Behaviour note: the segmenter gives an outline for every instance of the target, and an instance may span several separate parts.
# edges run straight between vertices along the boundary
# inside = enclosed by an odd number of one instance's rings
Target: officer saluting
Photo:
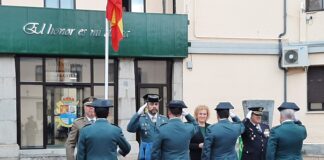
[[[168,111],[169,121],[165,124],[160,127],[160,131],[157,138],[153,143],[152,156],[152,160],[190,160],[189,149],[189,145],[191,139],[198,130],[198,124],[192,116],[182,109],[187,107],[184,102],[180,100],[171,100],[168,105],[169,110]],[[182,114],[187,119],[188,123],[183,123],[181,119]]]
[[[280,105],[278,109],[280,112],[280,123],[282,124],[271,129],[267,147],[266,160],[286,160],[290,159],[299,160],[303,159],[301,151],[303,143],[303,141],[307,136],[307,132],[305,127],[300,123],[295,123],[295,111],[299,111],[299,107],[295,103],[289,102],[285,102]]]
[[[263,114],[262,111],[263,111],[263,107],[249,107],[251,108],[247,108],[250,110],[243,122],[245,129],[244,133],[241,135],[243,142],[243,147],[242,160],[253,160],[251,159],[260,160],[265,160],[265,156],[267,143],[269,134],[269,126],[266,124],[261,123],[261,118]]]
[[[237,139],[244,131],[244,126],[241,122],[239,118],[233,113],[228,110],[234,109],[231,103],[227,102],[220,102],[215,109],[217,111],[217,115],[218,123],[211,125],[207,128],[202,155],[202,160],[238,160],[237,154],[235,150],[235,146]],[[229,115],[234,122],[230,122],[228,119]]]
[[[134,133],[139,132],[141,141],[140,143],[139,156],[138,158],[141,160],[150,160],[151,158],[151,151],[153,142],[156,138],[156,136],[161,125],[167,122],[168,121],[167,117],[159,114],[158,112],[159,106],[159,102],[161,99],[159,95],[155,94],[147,94],[143,96],[144,100],[146,103],[142,106],[139,109],[137,113],[135,113],[128,124],[127,129],[128,132],[130,132]],[[147,107],[148,111],[147,113],[144,113],[144,109]]]
[[[113,107],[111,101],[98,99],[92,102],[92,106],[95,107],[95,112],[97,119],[95,123],[87,126],[81,129],[79,138],[78,143],[77,160],[117,160],[117,145],[120,149],[118,153],[124,156],[130,152],[130,145],[125,139],[121,129],[118,127],[109,123],[107,118],[109,111],[109,107]]]

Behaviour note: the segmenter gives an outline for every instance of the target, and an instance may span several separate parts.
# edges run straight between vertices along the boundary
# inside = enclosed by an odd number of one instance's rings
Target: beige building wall
[[[89,10],[94,10],[105,11],[106,9],[107,0],[90,0],[92,1],[86,0],[75,0],[76,9]]]
[[[44,7],[44,0],[2,0],[2,5],[14,6],[18,6],[33,7]]]
[[[277,107],[283,102],[284,90],[284,72],[278,68],[278,55],[221,55],[199,54],[190,54],[188,58],[184,60],[183,69],[183,99],[188,104],[191,114],[197,105],[204,104],[208,106],[212,112],[209,122],[213,123],[217,122],[216,117],[216,112],[213,110],[220,101],[230,101],[235,107],[234,111],[242,120],[244,117],[242,103],[243,100],[275,100],[273,126],[279,125],[279,114]],[[324,112],[307,112],[307,75],[304,69],[288,69],[287,80],[287,101],[293,101],[302,109],[295,114],[301,120],[308,130],[308,136],[304,143],[324,143],[324,132],[323,130]],[[324,64],[324,54],[310,55],[311,64]],[[188,70],[185,63],[192,60],[193,65],[193,69]]]

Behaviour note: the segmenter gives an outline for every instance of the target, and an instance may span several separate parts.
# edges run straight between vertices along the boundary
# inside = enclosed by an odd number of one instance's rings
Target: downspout
[[[283,10],[284,8],[283,23],[283,28],[284,28],[283,32],[279,34],[278,39],[279,37],[278,41],[279,45],[279,56],[278,65],[280,69],[284,71],[284,102],[288,101],[287,100],[287,69],[282,67],[281,65],[281,61],[283,57],[282,56],[282,37],[286,35],[287,25],[287,10],[286,6],[287,0],[284,0],[284,5]]]

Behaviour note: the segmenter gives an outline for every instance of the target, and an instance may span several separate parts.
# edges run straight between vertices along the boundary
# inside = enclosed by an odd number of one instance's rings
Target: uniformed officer
[[[86,117],[82,117],[75,120],[72,125],[71,130],[65,143],[67,160],[74,160],[74,152],[79,135],[79,130],[85,126],[88,125],[92,124],[96,119],[94,112],[94,108],[92,106],[92,101],[95,100],[96,100],[96,98],[90,97],[86,98],[82,101],[82,102],[84,109],[84,116]]]
[[[78,148],[77,155],[77,160],[117,160],[117,145],[119,148],[118,153],[125,156],[129,153],[131,148],[129,143],[125,139],[121,129],[117,126],[110,124],[107,119],[109,112],[109,107],[113,107],[111,101],[107,100],[98,99],[93,101],[92,105],[95,109],[95,113],[97,117],[96,122],[92,125],[88,125],[81,129],[77,147]]]
[[[215,109],[217,114],[218,123],[211,125],[207,128],[202,155],[202,160],[238,160],[237,154],[235,150],[235,145],[238,137],[243,133],[245,128],[243,124],[240,120],[234,113],[229,111],[229,110],[234,108],[231,103],[227,102],[220,102]],[[230,122],[228,119],[229,115],[232,118],[233,122]]]
[[[300,123],[295,123],[295,111],[299,111],[299,107],[295,103],[289,102],[285,102],[280,105],[278,109],[280,112],[280,125],[272,128],[270,132],[270,136],[268,142],[266,156],[266,160],[288,160],[292,159],[297,160],[303,160],[301,151],[303,143],[303,141],[307,136],[307,132],[305,127]]]
[[[169,102],[168,107],[169,108],[168,113],[169,119],[168,123],[162,125],[159,132],[158,136],[153,144],[152,155],[152,160],[190,160],[189,150],[189,146],[191,138],[197,133],[198,129],[198,124],[194,118],[189,114],[182,109],[187,107],[183,101],[179,100],[173,100]],[[185,117],[188,123],[183,123],[181,119],[182,114]]]
[[[158,113],[159,109],[159,102],[161,99],[159,95],[155,94],[146,94],[143,98],[146,103],[141,107],[139,109],[133,116],[128,124],[127,129],[128,132],[130,132],[134,133],[139,132],[140,136],[140,145],[139,154],[138,158],[141,160],[150,160],[151,156],[152,143],[155,139],[160,126],[168,121],[167,117],[162,115]],[[144,113],[144,111],[147,106],[148,113]]]
[[[242,160],[265,160],[265,156],[267,143],[270,130],[269,131],[269,127],[267,124],[261,123],[261,119],[263,112],[263,107],[259,107],[255,106],[257,107],[253,107],[247,108],[250,110],[243,122],[245,129],[244,133],[241,136],[243,141],[243,145]]]

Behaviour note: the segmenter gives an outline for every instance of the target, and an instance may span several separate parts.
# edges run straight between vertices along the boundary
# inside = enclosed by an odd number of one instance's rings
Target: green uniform
[[[303,140],[307,138],[307,133],[306,129],[303,125],[294,123],[293,121],[287,121],[282,123],[282,124],[271,129],[269,138],[267,146],[266,159],[269,160],[303,160],[301,151],[303,143]]]
[[[159,129],[162,124],[167,123],[168,120],[167,117],[159,114],[157,116],[156,123],[152,122],[152,121],[147,113],[145,114],[140,115],[136,113],[131,119],[127,127],[127,131],[133,133],[139,132],[141,141],[140,144],[139,155],[139,159],[149,159],[150,156],[151,158],[151,150],[153,142],[156,138]]]
[[[236,116],[231,119],[235,122],[231,122],[227,119],[221,119],[218,123],[211,125],[207,128],[202,155],[202,159],[205,160],[236,160],[238,159],[237,154],[235,150],[235,145],[238,137],[243,133],[245,128],[238,117]]]
[[[159,134],[157,138],[154,142],[153,144],[152,155],[152,160],[188,160],[190,159],[189,150],[189,146],[191,138],[194,136],[199,129],[198,124],[195,120],[191,115],[187,115],[186,118],[189,123],[184,123],[178,118],[174,118],[169,120],[168,123],[161,126]]]
[[[117,160],[117,147],[121,148],[120,149],[120,154],[124,156],[129,153],[131,148],[130,145],[126,140],[120,128],[111,124],[105,119],[100,118],[92,125],[87,126],[81,129],[78,143],[77,147],[78,149],[77,156],[77,160]]]

